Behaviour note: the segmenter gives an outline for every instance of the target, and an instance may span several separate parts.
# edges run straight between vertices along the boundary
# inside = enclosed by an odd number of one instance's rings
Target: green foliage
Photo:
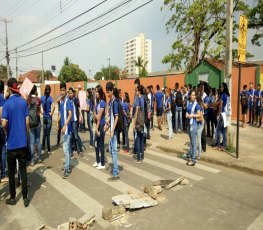
[[[178,70],[184,68],[188,71],[195,67],[198,63],[206,57],[210,56],[216,59],[224,59],[224,54],[226,41],[225,38],[226,14],[226,0],[191,0],[187,1],[183,0],[164,0],[164,7],[161,9],[171,11],[172,14],[166,23],[167,32],[177,32],[177,38],[172,47],[172,52],[165,56],[162,61],[165,64],[170,63],[171,69],[176,69]],[[243,1],[234,0],[234,12],[239,11],[246,11],[247,7]],[[234,20],[234,35],[237,24]]]
[[[84,71],[80,69],[78,65],[71,62],[67,56],[64,61],[64,64],[61,69],[59,74],[58,79],[61,81],[68,82],[85,81],[87,80],[87,76],[85,72]]]
[[[248,28],[251,28],[256,30],[256,31],[251,41],[253,45],[261,46],[260,39],[262,42],[263,34],[263,0],[258,0],[258,3],[254,8],[250,9],[250,11],[248,17],[249,17]]]
[[[1,64],[0,67],[0,79],[7,79],[7,67],[6,66]]]
[[[134,61],[136,67],[138,67],[139,73],[139,78],[147,77],[148,75],[147,69],[146,69],[148,62],[149,61],[145,61],[141,58],[143,57],[138,56],[137,58],[138,59]]]
[[[112,66],[108,67],[102,67],[100,71],[95,74],[94,79],[97,80],[101,80],[103,76],[104,78],[104,80],[119,80],[120,78],[120,74],[121,70],[116,66]]]

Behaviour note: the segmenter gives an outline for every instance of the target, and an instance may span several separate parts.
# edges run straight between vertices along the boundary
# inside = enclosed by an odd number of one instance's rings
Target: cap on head
[[[7,83],[7,86],[13,91],[19,93],[19,88],[18,83],[16,78],[10,78]]]

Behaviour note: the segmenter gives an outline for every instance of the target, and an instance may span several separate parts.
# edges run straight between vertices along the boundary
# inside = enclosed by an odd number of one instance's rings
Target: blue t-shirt
[[[112,130],[115,120],[115,117],[119,115],[118,112],[118,101],[115,99],[114,99],[110,101],[109,104],[110,121],[110,130]],[[117,124],[114,131],[115,133],[117,130]]]
[[[94,107],[90,100],[91,99],[87,99],[87,105],[89,105],[90,109],[90,111],[88,112],[93,112]]]
[[[41,101],[42,107],[44,112],[43,115],[45,118],[49,118],[51,117],[50,112],[51,114],[51,106],[53,103],[53,99],[50,95],[46,100],[46,96],[45,95],[41,97]]]
[[[170,106],[171,104],[171,97],[168,97],[165,102],[165,109],[167,109],[170,102]]]
[[[225,107],[227,103],[228,95],[225,93],[223,93],[220,98],[220,99],[223,103],[222,107],[222,111],[220,112],[225,112]]]
[[[138,96],[136,99],[136,108],[138,106],[142,108],[144,111],[144,105],[145,107],[144,102],[144,95],[141,95],[140,99]]]
[[[63,101],[61,98],[60,103],[60,111],[59,109],[60,115],[60,123],[61,127],[64,127],[66,121],[68,117],[70,109],[72,112],[73,110],[73,101],[66,97]],[[70,135],[72,131],[72,127],[71,122],[69,122],[66,128],[65,135]]]
[[[96,115],[100,114],[99,113],[99,111],[102,107],[104,110],[101,117],[100,124],[101,125],[105,125],[105,114],[106,102],[103,100],[102,100],[96,104]]]
[[[129,104],[127,102],[123,102],[122,104],[122,108],[124,112],[125,111],[124,117],[124,121],[127,121],[127,116],[126,115],[129,111]]]
[[[256,90],[254,94],[257,98],[258,97],[256,100],[256,105],[259,106],[261,105],[260,101],[261,103],[260,98],[261,91],[260,90]]]
[[[28,116],[28,107],[26,101],[19,96],[21,95],[13,94],[9,97],[9,99],[5,101],[3,108],[2,115],[2,119],[4,119],[8,121],[7,144],[7,150],[12,150],[26,147],[27,145],[26,119]]]
[[[249,105],[252,105],[253,103],[255,90],[253,89],[249,89],[249,91],[248,91],[250,96],[249,99]]]
[[[208,104],[210,104],[214,103],[215,98],[214,98],[212,95],[208,97]],[[211,105],[209,108],[213,108]]]
[[[209,102],[209,97],[207,96],[205,96],[204,100],[203,98],[203,103],[206,104],[210,103]],[[207,114],[207,109],[204,109],[204,114]]]
[[[5,100],[4,95],[0,93],[0,106],[1,108],[4,104]]]
[[[74,102],[74,99],[71,99],[72,100],[69,99],[67,100],[71,100],[70,101],[72,105],[72,113],[71,122],[76,121],[78,121],[78,116],[79,112],[78,114],[78,108]]]
[[[186,112],[189,114],[193,113],[192,112],[192,110],[194,103],[195,102],[191,102],[187,103],[187,108]],[[202,111],[202,109],[197,102],[196,105],[194,109],[193,114],[197,114],[198,111]],[[192,122],[193,126],[195,124],[197,124],[196,118],[192,118]],[[188,119],[188,123],[190,124],[191,120],[189,117]]]
[[[164,94],[162,92],[158,91],[156,94],[156,99],[157,107],[158,109],[163,107],[163,103],[161,102],[163,102]]]

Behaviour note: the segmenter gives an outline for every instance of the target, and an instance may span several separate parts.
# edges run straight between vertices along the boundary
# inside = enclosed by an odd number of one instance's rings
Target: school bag
[[[181,92],[179,90],[176,94],[176,106],[182,106],[183,104],[183,97]]]
[[[151,119],[151,115],[152,113],[151,108],[150,101],[147,96],[144,96],[144,106],[145,104],[144,108],[144,112],[145,122],[149,121]]]
[[[38,108],[37,99],[35,98],[36,99],[32,99],[31,103],[29,105],[29,127],[32,128],[37,127],[40,121],[40,118],[38,114]]]
[[[124,127],[124,116],[122,107],[121,102],[120,100],[117,100],[118,106],[118,116],[117,129],[119,133],[123,131]]]
[[[143,131],[145,121],[144,116],[145,118],[145,111],[143,111],[142,107],[140,104],[137,116],[137,121],[136,119],[135,127],[136,131],[141,132]]]
[[[242,91],[241,96],[241,105],[243,106],[247,106],[248,104],[248,96],[246,91]]]

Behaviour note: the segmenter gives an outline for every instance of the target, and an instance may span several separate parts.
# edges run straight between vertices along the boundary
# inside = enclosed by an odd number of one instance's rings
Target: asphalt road
[[[95,161],[95,154],[94,149],[86,149],[84,158],[72,159],[73,171],[67,180],[62,179],[63,152],[61,148],[54,151],[51,156],[43,155],[44,162],[28,168],[29,180],[32,184],[29,188],[29,197],[31,201],[29,208],[24,208],[20,189],[17,190],[17,205],[12,207],[5,205],[4,198],[8,196],[8,186],[0,185],[0,229],[6,230],[35,229],[43,223],[55,228],[62,223],[67,222],[69,217],[79,218],[86,213],[94,213],[96,217],[95,229],[190,229],[214,229],[212,230],[227,229],[231,230],[240,229],[258,230],[263,228],[263,178],[251,175],[234,170],[205,163],[200,161],[195,167],[186,166],[183,160],[177,158],[171,154],[163,153],[158,150],[148,148],[145,154],[145,161],[141,164],[134,163],[133,156],[125,155],[121,151],[119,155],[120,175],[121,179],[117,182],[107,182],[111,169],[111,156],[106,152],[108,162],[106,170],[97,170],[91,166]],[[125,216],[117,221],[110,223],[102,219],[101,211],[104,206],[112,206],[111,198],[116,195],[126,193],[128,189],[135,191],[141,191],[145,185],[150,185],[153,180],[161,179],[176,179],[182,175],[189,179],[191,185],[183,186],[178,186],[170,190],[161,192],[158,199],[158,206],[127,212]],[[52,142],[56,136],[52,134]]]

